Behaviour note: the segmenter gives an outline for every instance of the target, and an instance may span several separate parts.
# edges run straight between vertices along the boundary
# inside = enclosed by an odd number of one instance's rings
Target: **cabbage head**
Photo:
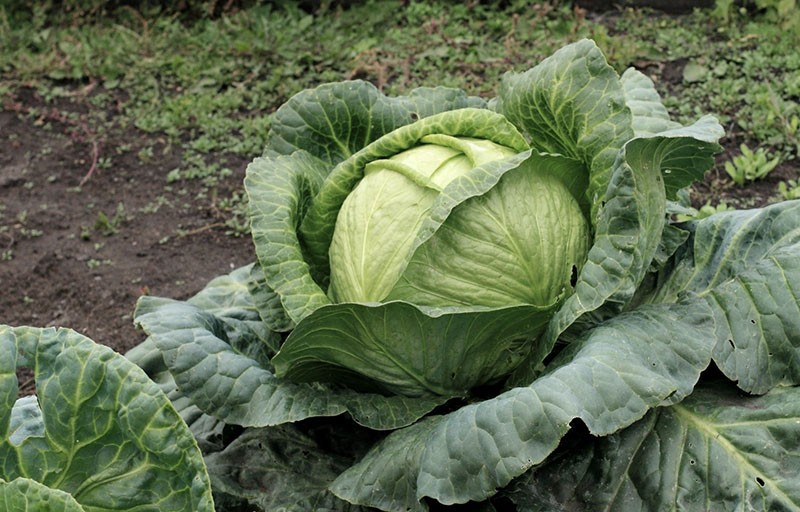
[[[390,130],[332,167],[302,150],[286,157],[268,155],[250,165],[247,181],[254,205],[262,198],[260,179],[273,179],[284,162],[296,170],[298,160],[306,160],[315,170],[306,174],[307,202],[297,203],[289,242],[299,253],[290,259],[304,283],[284,281],[295,273],[284,254],[274,266],[262,259],[268,285],[276,291],[294,329],[273,360],[277,375],[295,381],[327,381],[391,394],[455,396],[478,386],[491,384],[510,374],[528,355],[560,303],[570,295],[589,248],[592,231],[585,194],[588,178],[581,161],[561,155],[534,152],[518,128],[500,113],[468,105],[473,99],[457,96],[464,108],[445,109]],[[377,93],[366,83],[345,83],[321,88],[310,94],[340,93],[348,88],[371,94]],[[265,233],[264,257],[271,259],[287,229]],[[451,90],[431,90],[428,94],[452,94]],[[296,299],[304,302],[298,310],[290,306]],[[299,289],[312,295],[296,296]]]
[[[537,166],[524,164],[506,174],[484,195],[470,198],[457,206],[431,238],[416,248],[414,242],[437,197],[455,179],[484,164],[501,160],[515,154],[514,150],[491,141],[437,134],[422,137],[421,144],[385,159],[373,161],[365,166],[364,177],[348,196],[339,212],[329,253],[331,270],[329,294],[333,302],[378,302],[390,300],[403,300],[416,305],[435,307],[466,306],[501,307],[528,304],[550,309],[566,294],[572,277],[584,260],[588,246],[588,224],[577,201],[563,183]]]

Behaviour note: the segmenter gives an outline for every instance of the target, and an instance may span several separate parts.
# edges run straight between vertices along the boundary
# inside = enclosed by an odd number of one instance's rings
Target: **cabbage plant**
[[[618,76],[592,41],[584,40],[565,47],[527,72],[506,74],[494,99],[485,100],[448,87],[420,88],[393,98],[362,81],[327,84],[296,94],[274,114],[266,152],[249,165],[245,181],[257,261],[212,281],[189,301],[143,296],[134,316],[149,338],[128,355],[167,391],[199,440],[219,502],[266,510],[428,510],[478,501],[480,510],[771,510],[800,508],[800,202],[785,202],[757,210],[724,212],[695,222],[675,223],[672,218],[683,210],[682,191],[712,167],[723,130],[711,115],[685,127],[671,120],[650,79],[633,68]]]
[[[165,394],[141,369],[122,356],[68,329],[0,326],[0,494],[0,511],[126,512],[210,512],[214,510],[209,478],[196,440]],[[17,368],[32,369],[37,394],[18,397]]]

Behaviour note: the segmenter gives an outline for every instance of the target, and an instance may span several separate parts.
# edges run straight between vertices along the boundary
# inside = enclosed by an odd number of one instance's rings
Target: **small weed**
[[[230,197],[224,198],[214,202],[214,209],[218,211],[222,217],[225,217],[224,223],[227,228],[226,234],[230,236],[241,236],[248,235],[250,231],[247,197],[243,192],[234,192]],[[213,197],[216,197],[216,189],[213,193]]]
[[[9,261],[13,260],[14,256],[14,251],[11,249],[5,249],[7,250],[3,250],[0,254],[0,261]]]
[[[144,206],[140,208],[139,212],[147,214],[152,214],[158,212],[161,207],[171,205],[170,201],[163,195],[159,195],[153,200]]]
[[[113,265],[113,261],[109,259],[100,260],[92,258],[87,261],[87,267],[90,269],[95,269],[101,266],[106,265]]]
[[[138,160],[143,164],[148,164],[152,162],[154,157],[154,151],[152,146],[146,146],[138,151],[137,156]]]
[[[768,175],[780,162],[780,157],[770,159],[768,154],[763,148],[759,148],[754,152],[745,144],[741,144],[740,147],[741,154],[736,156],[730,161],[725,163],[724,167],[726,172],[737,185],[744,186],[746,183],[762,179]]]
[[[99,157],[97,163],[97,168],[100,169],[108,169],[112,167],[112,159],[109,157]]]
[[[184,180],[201,180],[206,186],[211,187],[217,184],[222,179],[232,174],[232,170],[226,167],[222,167],[218,162],[208,162],[206,157],[200,153],[190,152],[184,155],[184,166],[171,170],[167,175],[167,183],[175,183]]]
[[[94,230],[105,236],[111,236],[117,233],[123,223],[129,220],[129,218],[124,207],[123,203],[118,203],[114,216],[110,217],[103,212],[98,212],[97,220],[94,225]],[[83,236],[82,232],[81,238],[88,239]]]
[[[21,227],[20,226],[19,231],[22,236],[26,238],[36,238],[42,236],[43,232],[41,230],[29,228]]]
[[[787,181],[783,181],[778,184],[778,192],[781,197],[785,200],[789,200],[800,199],[800,180],[789,180]]]
[[[683,213],[676,215],[676,219],[681,222],[693,220],[699,220],[721,212],[730,211],[737,209],[731,206],[729,206],[724,200],[715,206],[710,205],[712,204],[708,200],[699,210],[691,208],[688,213]]]

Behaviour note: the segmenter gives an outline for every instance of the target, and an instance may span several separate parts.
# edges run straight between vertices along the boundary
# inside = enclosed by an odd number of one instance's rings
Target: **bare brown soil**
[[[115,126],[100,133],[83,125],[90,106],[85,97],[50,105],[30,90],[0,112],[0,324],[69,327],[122,353],[141,341],[144,336],[133,327],[132,316],[138,296],[149,294],[183,299],[197,292],[211,278],[251,261],[254,257],[250,238],[228,236],[210,197],[196,197],[204,189],[199,182],[177,183],[168,191],[165,175],[180,164],[180,147],[169,147],[158,134],[146,134],[135,128]],[[247,159],[227,157],[226,165],[236,172],[217,187],[220,198],[241,186]],[[153,158],[145,164],[137,153],[144,147],[153,147]],[[110,167],[97,167],[87,176],[95,159],[110,158]],[[64,113],[74,112],[75,117],[64,118]],[[104,214],[109,222],[101,222]]]

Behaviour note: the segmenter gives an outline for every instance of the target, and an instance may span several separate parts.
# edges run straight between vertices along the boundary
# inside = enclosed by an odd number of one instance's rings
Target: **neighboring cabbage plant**
[[[166,396],[139,368],[124,357],[68,329],[0,326],[0,511],[125,512],[212,512],[214,508],[208,475],[196,440]],[[17,368],[30,368],[36,393],[18,398]]]
[[[800,507],[800,303],[800,202],[787,202],[759,210],[725,213],[682,225],[673,222],[684,189],[713,166],[723,128],[710,115],[687,127],[671,121],[650,79],[632,68],[619,77],[591,40],[568,45],[529,71],[508,74],[489,102],[450,88],[420,88],[394,98],[361,81],[327,84],[295,95],[274,114],[266,152],[248,166],[246,181],[257,262],[215,279],[187,302],[144,296],[137,306],[136,321],[150,337],[128,355],[161,384],[200,441],[218,498],[263,510],[425,510],[475,501],[488,510],[621,510],[790,509]]]

